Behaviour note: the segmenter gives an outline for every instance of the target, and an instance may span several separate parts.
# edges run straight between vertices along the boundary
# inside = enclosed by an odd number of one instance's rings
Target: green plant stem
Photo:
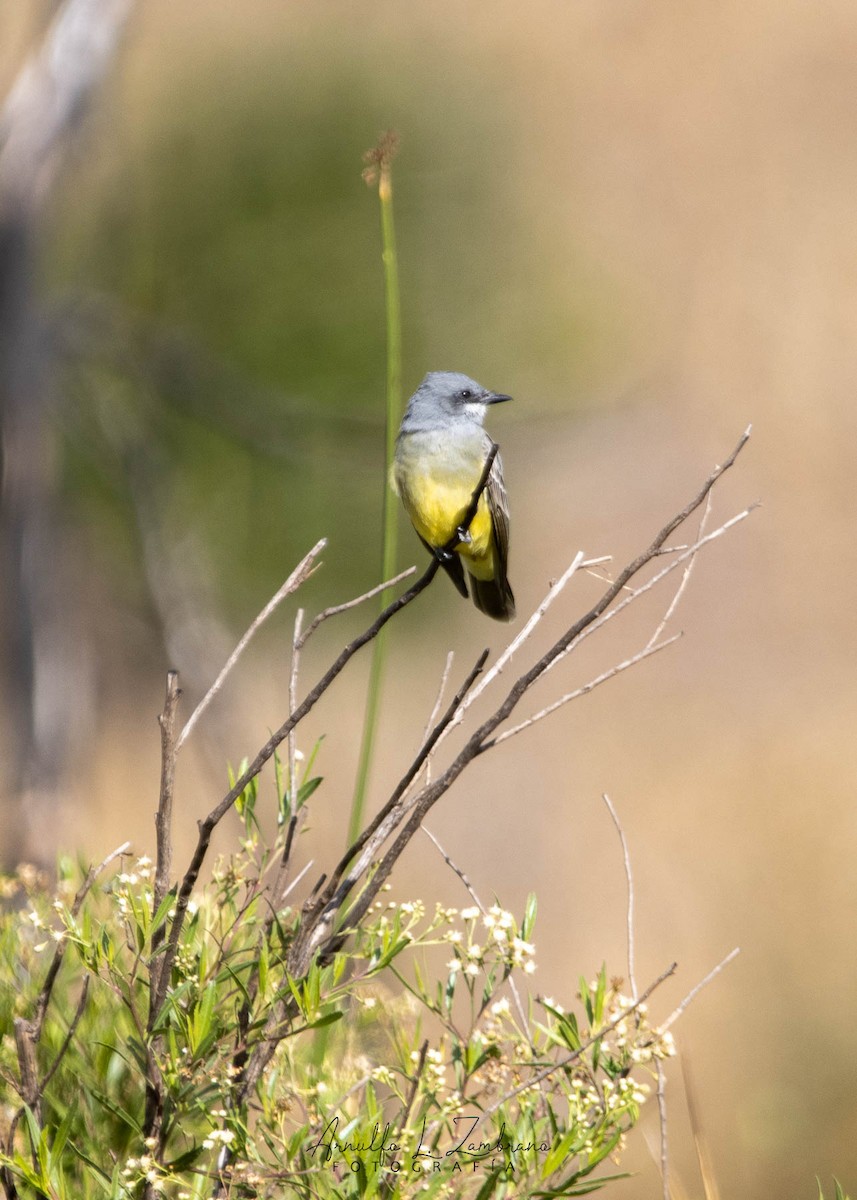
[[[400,295],[394,225],[391,168],[392,146],[388,145],[379,156],[378,190],[379,194],[386,311],[387,359],[385,462],[383,490],[381,580],[390,579],[395,573],[397,542],[397,521],[396,498],[389,485],[389,474],[392,464],[401,409],[402,348]],[[359,835],[362,823],[368,781],[373,759],[386,654],[386,626],[376,638],[371,662],[361,746],[346,842],[350,846]],[[380,596],[380,610],[384,609],[392,597],[388,589]]]

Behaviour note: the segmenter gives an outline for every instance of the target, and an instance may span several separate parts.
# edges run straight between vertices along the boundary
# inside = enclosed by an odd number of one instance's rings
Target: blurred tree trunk
[[[51,411],[56,399],[50,335],[41,314],[35,285],[42,211],[57,189],[66,152],[97,87],[109,68],[133,0],[65,0],[46,34],[43,45],[22,68],[0,112],[0,435],[2,439],[2,488],[0,506],[0,692],[7,721],[2,739],[3,761],[0,788],[5,810],[0,841],[0,855],[10,864],[24,857],[43,864],[53,858],[57,828],[54,811],[61,798],[64,767],[79,717],[85,709],[88,673],[84,649],[72,626],[73,613],[58,506],[55,434]]]

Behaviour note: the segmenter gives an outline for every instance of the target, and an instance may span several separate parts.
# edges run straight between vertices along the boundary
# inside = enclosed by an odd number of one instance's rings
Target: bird
[[[477,609],[496,620],[509,621],[515,616],[515,600],[507,576],[510,525],[509,508],[501,460],[497,453],[469,529],[462,528],[494,442],[482,426],[489,406],[513,399],[508,395],[491,391],[460,372],[428,372],[409,400],[398,432],[390,480],[424,546],[438,558],[462,597],[470,596]],[[457,534],[458,542],[453,551],[446,549]]]

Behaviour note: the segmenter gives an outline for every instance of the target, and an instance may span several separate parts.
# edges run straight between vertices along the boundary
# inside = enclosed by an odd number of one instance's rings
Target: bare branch
[[[467,709],[502,672],[506,665],[531,634],[544,615],[562,592],[567,584],[584,562],[584,551],[578,551],[572,562],[560,578],[553,584],[544,598],[520,632],[503,652],[485,675],[477,687],[467,695],[446,732],[460,724]]]
[[[358,853],[360,857],[349,873],[348,888],[366,867],[380,846],[390,835],[401,815],[396,811],[403,796],[423,765],[428,759],[447,726],[457,712],[463,698],[481,671],[489,653],[484,650],[461,686],[441,719],[424,742],[416,757],[384,806],[352,845],[348,848],[332,873],[327,887],[318,902],[322,904],[330,900],[344,872]]]
[[[316,543],[250,625],[227,660],[217,677],[190,717],[183,729],[176,745],[176,752],[179,751],[203,713],[222,687],[228,675],[257,631],[287,597],[295,592],[313,572],[315,561],[327,544],[327,538],[322,538]]]
[[[635,947],[634,914],[635,900],[631,861],[627,842],[623,827],[613,804],[608,794],[603,793],[602,797],[607,807],[620,839],[628,894],[626,923],[627,927],[627,946],[629,982],[633,999],[637,999],[637,988],[635,976]]]
[[[660,1144],[660,1165],[662,1181],[662,1192],[663,1200],[671,1200],[671,1194],[669,1173],[667,1109],[665,1092],[666,1084],[666,1074],[662,1060],[657,1060],[657,1099],[659,1118]]]
[[[292,643],[292,652],[290,672],[288,697],[289,701],[289,716],[293,714],[297,705],[297,683],[299,668],[301,646],[304,640],[300,635],[304,617],[304,611],[301,607],[296,615]],[[297,816],[296,750],[296,737],[294,727],[288,734],[289,805],[292,819]]]
[[[454,659],[454,651],[449,650],[435,702],[423,732],[423,739],[424,743],[428,738],[430,731],[436,722],[451,670]],[[431,755],[426,757],[424,779],[426,783],[430,782],[431,776]]]
[[[484,916],[487,911],[464,871],[453,861],[451,857],[444,849],[436,837],[423,825],[422,830],[428,836],[452,871],[458,876],[474,903]],[[514,980],[510,975],[507,981],[515,1003],[522,1029],[527,1029],[527,1020],[521,996]]]
[[[168,671],[167,676],[164,709],[158,719],[161,731],[161,774],[159,802],[155,820],[156,826],[156,869],[153,893],[153,914],[157,913],[168,891],[170,884],[172,849],[172,812],[177,748],[175,742],[175,722],[181,691],[178,685],[179,677],[177,671]],[[153,934],[153,951],[163,939],[163,923]],[[153,960],[153,970],[157,970]]]
[[[675,611],[682,596],[688,584],[696,559],[696,554],[692,553],[688,560],[678,588],[661,621],[653,633],[647,645],[647,649],[658,642],[666,625]],[[710,514],[713,494],[709,493],[697,532],[697,544],[702,537]]]
[[[413,566],[355,598],[346,602],[327,608],[316,616],[298,640],[298,649],[302,649],[308,640],[319,626],[329,618],[351,609],[357,606],[403,581],[415,573],[417,567]]]
[[[487,911],[476,893],[469,879],[462,869],[457,866],[442,846],[439,841],[424,824],[422,830],[435,846],[446,863],[458,877],[467,891],[474,903],[483,914]]]
[[[666,1032],[679,1018],[699,992],[704,988],[732,962],[740,954],[740,948],[736,947],[725,956],[687,995],[667,1019],[659,1028],[660,1033]]]
[[[649,657],[665,649],[681,638],[682,634],[677,634],[666,641],[655,646],[648,646],[634,655],[610,668],[584,685],[568,693],[517,725],[504,731],[495,738],[484,743],[483,749],[491,748],[516,735],[551,714],[571,701],[586,695],[605,682]]]
[[[711,533],[699,539],[639,587],[630,589],[625,582],[619,590],[614,583],[610,591],[627,591],[628,595],[612,608],[599,613],[597,619],[587,623],[581,631],[545,669],[545,674],[561,662],[579,644],[621,613],[630,604],[655,587],[667,576],[692,557],[705,545],[716,540],[736,525],[742,522],[759,506],[755,502],[731,518]],[[651,558],[659,557],[656,553]]]

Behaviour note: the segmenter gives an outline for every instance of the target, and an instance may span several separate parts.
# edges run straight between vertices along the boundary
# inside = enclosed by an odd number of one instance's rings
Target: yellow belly
[[[447,544],[464,520],[481,473],[481,462],[472,478],[455,480],[449,477],[417,470],[396,470],[396,485],[406,510],[418,534],[433,548],[440,548]],[[495,553],[490,512],[484,491],[469,529],[471,540],[469,544],[460,544],[456,549],[470,573],[481,579],[492,579],[495,574]]]

